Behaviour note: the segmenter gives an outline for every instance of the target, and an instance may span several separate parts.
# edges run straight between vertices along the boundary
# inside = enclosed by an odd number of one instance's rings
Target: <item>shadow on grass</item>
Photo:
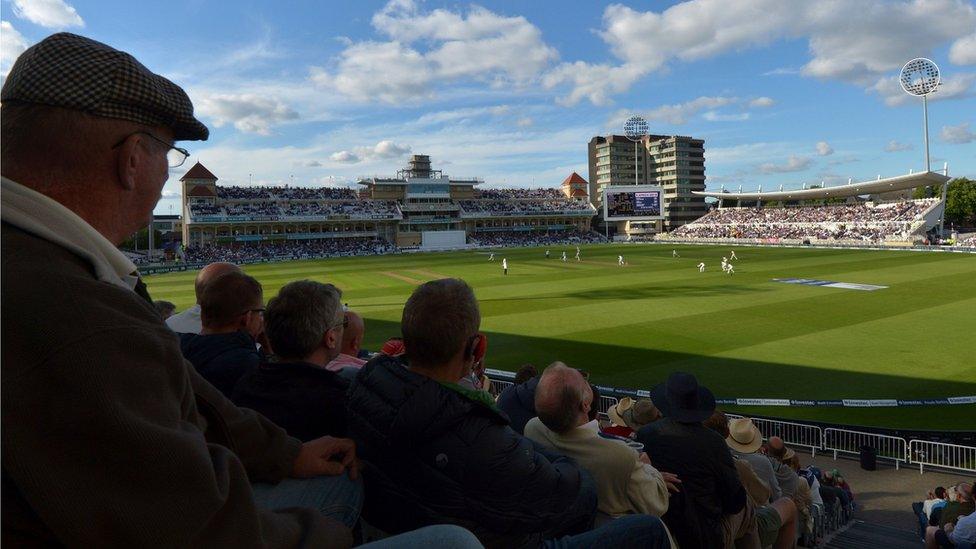
[[[719,398],[779,398],[812,399],[867,398],[933,398],[976,394],[976,383],[819,368],[811,366],[729,358],[695,354],[494,332],[486,332],[489,340],[487,367],[515,372],[522,364],[531,363],[540,369],[557,360],[588,371],[595,384],[632,389],[649,389],[666,378],[673,371],[691,372]],[[911,429],[950,430],[972,429],[975,405],[955,405],[901,408],[722,407],[750,414],[846,424]],[[364,349],[377,350],[387,338],[400,335],[399,323],[367,318]]]

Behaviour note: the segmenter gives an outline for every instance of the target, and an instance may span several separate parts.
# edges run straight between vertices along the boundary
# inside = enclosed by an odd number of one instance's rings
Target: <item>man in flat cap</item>
[[[303,444],[257,413],[234,406],[184,362],[176,335],[160,320],[133,264],[115,247],[149,221],[171,169],[184,163],[188,153],[173,141],[207,139],[209,130],[193,116],[192,104],[182,88],[146,69],[131,56],[84,37],[64,33],[54,35],[23,52],[9,73],[0,96],[0,163],[2,174],[2,480],[2,542],[14,545],[60,544],[72,546],[349,546],[362,501],[353,442],[326,436]],[[301,505],[332,509],[331,519],[313,509],[301,509],[294,499],[303,498]]]

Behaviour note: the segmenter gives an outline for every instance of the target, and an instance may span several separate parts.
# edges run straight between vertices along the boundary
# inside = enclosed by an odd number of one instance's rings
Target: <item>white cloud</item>
[[[792,75],[801,74],[801,69],[793,67],[781,67],[762,73],[763,76]]]
[[[370,41],[350,44],[340,54],[332,69],[313,67],[310,72],[311,81],[321,87],[335,90],[354,100],[365,100],[374,97],[388,103],[429,99],[447,82],[471,80],[495,86],[525,86],[537,80],[544,69],[559,56],[557,51],[543,42],[541,31],[522,17],[506,17],[477,6],[472,7],[466,15],[443,9],[423,12],[410,0],[392,0],[372,17],[372,26],[392,40],[384,42]]]
[[[522,117],[517,119],[516,124],[518,127],[525,128],[530,127],[534,124],[534,120],[530,117]]]
[[[382,140],[373,147],[371,156],[375,158],[395,158],[409,153],[411,150],[410,146],[399,145],[389,140]]]
[[[753,108],[764,108],[772,106],[775,104],[775,100],[769,97],[763,96],[750,101],[749,106]]]
[[[26,39],[7,21],[0,21],[0,76],[5,77],[16,60],[19,55],[25,51],[29,45]]]
[[[306,161],[304,164],[305,167],[322,167],[323,165],[322,163],[316,160],[312,160],[314,161]]]
[[[973,89],[976,82],[976,73],[957,73],[943,78],[938,88],[928,96],[928,101],[936,101],[963,98],[971,96],[975,93]],[[868,90],[879,95],[888,106],[897,106],[921,99],[909,95],[902,89],[897,75],[880,79]]]
[[[12,5],[14,14],[18,17],[47,28],[85,27],[84,21],[73,7],[62,0],[13,0]]]
[[[764,163],[758,166],[758,171],[763,174],[770,174],[796,172],[806,170],[810,165],[811,162],[809,157],[791,155],[785,164],[768,163]]]
[[[349,164],[363,162],[376,159],[391,159],[400,157],[411,152],[411,146],[397,144],[390,140],[383,140],[371,147],[356,147],[353,151],[343,150],[332,154],[330,158],[335,162]]]
[[[211,119],[216,127],[221,127],[230,122],[239,131],[264,135],[270,135],[272,127],[283,122],[299,119],[298,113],[277,99],[247,93],[245,94],[206,94],[197,102],[198,114]]]
[[[890,140],[884,147],[884,152],[893,152],[910,151],[914,149],[913,145],[906,143],[902,143],[896,140]]]
[[[690,101],[678,104],[664,105],[644,113],[644,117],[649,121],[655,121],[678,125],[686,123],[688,120],[699,112],[706,109],[713,109],[735,103],[739,100],[733,97],[724,97],[720,96],[714,97],[703,96]]]
[[[605,8],[600,35],[620,63],[593,65],[581,62],[561,65],[546,79],[549,87],[561,84],[572,86],[562,101],[571,104],[585,98],[596,104],[607,104],[612,95],[626,90],[638,80],[653,72],[666,70],[669,63],[694,61],[767,45],[783,39],[806,39],[812,58],[799,70],[803,76],[840,80],[868,88],[918,54],[925,54],[970,34],[976,23],[976,7],[964,0],[911,0],[894,2],[883,0],[812,2],[804,0],[689,0],[659,12],[637,10],[617,4]],[[938,12],[940,24],[918,24],[929,19]],[[779,70],[770,73],[783,74],[793,71]]]
[[[451,110],[430,112],[426,113],[417,119],[417,124],[422,125],[430,125],[450,122],[465,121],[476,118],[487,116],[501,116],[509,113],[511,109],[508,105],[499,105],[488,107],[478,107],[462,108]]]
[[[344,163],[357,163],[361,161],[358,155],[349,151],[344,150],[332,154],[330,157],[333,162]]]
[[[969,65],[976,64],[976,31],[972,34],[964,37],[954,42],[950,49],[949,56],[950,61],[957,65]]]
[[[955,126],[942,126],[940,133],[940,137],[942,141],[955,144],[967,144],[976,141],[976,133],[970,131],[970,123],[966,122]]]
[[[750,113],[726,114],[720,113],[716,111],[707,111],[702,116],[702,118],[708,121],[722,122],[735,121],[744,121],[750,118]]]
[[[833,154],[834,151],[830,144],[825,141],[821,141],[816,144],[816,151],[819,156],[827,156]]]

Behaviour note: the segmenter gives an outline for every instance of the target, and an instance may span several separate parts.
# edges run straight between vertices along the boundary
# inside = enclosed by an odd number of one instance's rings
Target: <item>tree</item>
[[[149,248],[148,228],[144,227],[135,234],[120,245],[120,248],[128,250],[137,249],[145,251]],[[154,241],[153,243],[156,248],[161,248],[164,243],[163,237],[161,232],[157,230],[154,233]]]
[[[941,186],[936,187],[930,186],[921,186],[915,188],[913,192],[913,199],[941,198]]]
[[[976,227],[976,181],[964,177],[954,179],[949,182],[945,214],[945,220],[953,225],[965,227]]]

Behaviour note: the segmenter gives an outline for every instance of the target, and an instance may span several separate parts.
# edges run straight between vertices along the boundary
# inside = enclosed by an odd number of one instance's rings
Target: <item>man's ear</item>
[[[341,346],[341,339],[337,335],[336,330],[332,329],[328,329],[323,336],[323,343],[327,349],[335,349]]]
[[[123,189],[127,190],[131,190],[135,189],[138,183],[138,173],[146,159],[146,152],[141,143],[143,137],[138,134],[132,134],[118,147],[117,162],[116,168],[119,182]]]

